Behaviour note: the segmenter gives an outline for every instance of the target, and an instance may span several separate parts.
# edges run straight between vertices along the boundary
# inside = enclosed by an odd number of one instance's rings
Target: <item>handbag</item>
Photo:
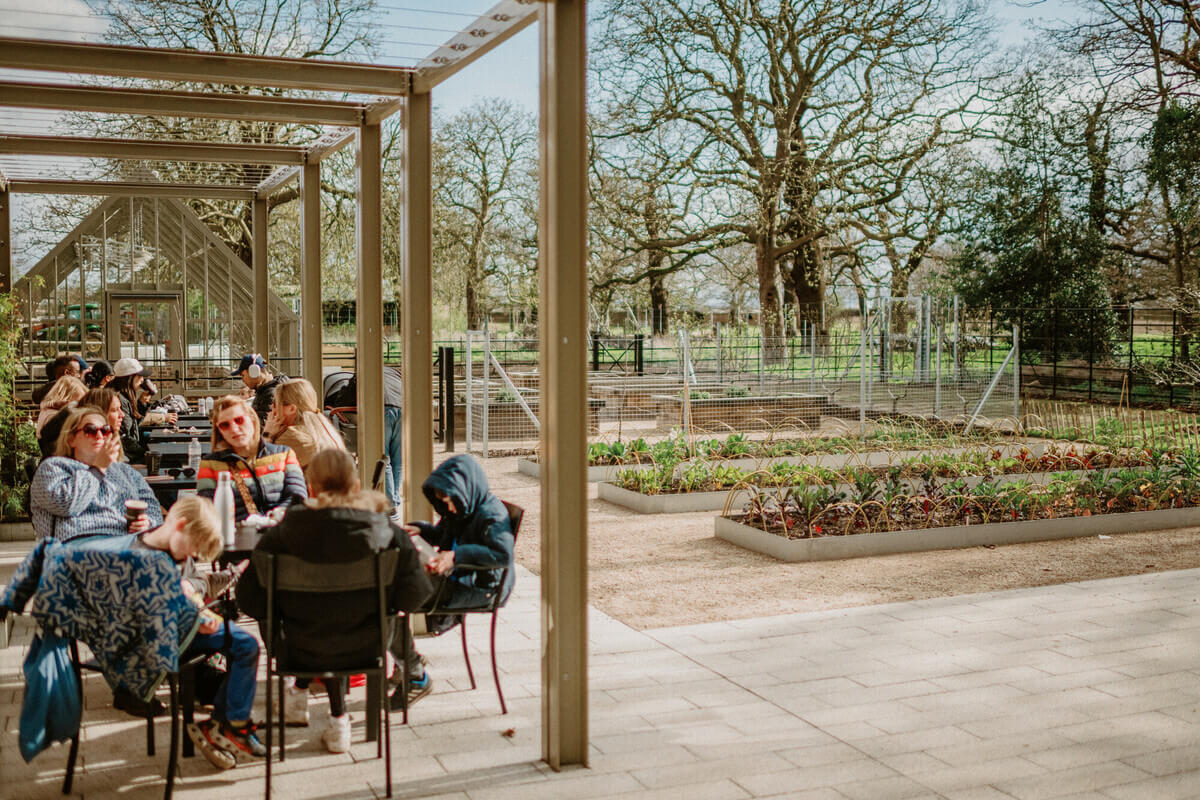
[[[55,633],[44,630],[40,636],[35,637],[24,662],[25,687],[19,727],[19,749],[26,764],[52,743],[73,739],[78,733],[81,716],[81,701],[75,668],[72,662],[68,641]]]

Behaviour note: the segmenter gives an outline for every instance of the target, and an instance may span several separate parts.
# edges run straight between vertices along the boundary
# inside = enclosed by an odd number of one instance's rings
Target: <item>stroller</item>
[[[354,381],[354,373],[347,371],[336,371],[324,377],[322,394],[325,412],[342,437],[349,452],[357,456],[358,434],[356,396],[356,387]]]

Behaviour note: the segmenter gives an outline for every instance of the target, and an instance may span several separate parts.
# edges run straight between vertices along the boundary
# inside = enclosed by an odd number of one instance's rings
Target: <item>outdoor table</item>
[[[188,458],[188,449],[190,442],[190,437],[188,441],[151,441],[148,445],[148,450],[157,453],[159,458],[159,472],[164,471],[168,467],[185,465]],[[201,440],[202,451],[208,451],[208,446]]]
[[[161,442],[189,442],[193,437],[200,441],[203,448],[208,449],[208,441],[211,436],[211,428],[201,428],[197,427],[194,431],[183,427],[176,430],[168,428],[157,428],[144,432],[144,437],[148,443]]]
[[[146,476],[147,483],[154,493],[157,500],[163,507],[168,508],[178,499],[178,495],[181,490],[195,490],[197,482],[195,476],[189,477],[180,476],[176,478],[166,474]]]

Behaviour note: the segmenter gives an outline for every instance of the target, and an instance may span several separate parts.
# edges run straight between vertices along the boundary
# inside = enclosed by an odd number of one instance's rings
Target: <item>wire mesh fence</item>
[[[588,419],[581,421],[592,440],[666,435],[673,431],[700,434],[742,432],[769,437],[785,431],[815,432],[830,426],[852,432],[879,418],[937,420],[965,427],[1007,419],[1012,426],[1020,415],[1019,337],[1013,328],[968,334],[956,306],[943,307],[924,298],[882,299],[863,314],[847,315],[823,332],[805,324],[798,336],[770,337],[743,327],[715,325],[702,332],[682,330],[671,336],[591,336]],[[463,364],[458,386],[463,402],[462,432],[469,450],[484,452],[518,443],[533,444],[537,441],[540,387],[537,339],[493,335],[487,331],[470,331],[454,342],[456,363]]]

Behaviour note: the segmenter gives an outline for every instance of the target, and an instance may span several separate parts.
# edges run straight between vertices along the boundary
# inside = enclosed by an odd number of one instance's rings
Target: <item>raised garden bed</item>
[[[792,539],[743,524],[736,518],[716,517],[715,536],[742,547],[788,562],[830,560],[925,551],[1140,532],[1185,527],[1200,526],[1200,508],[1196,507],[1061,518],[1015,521],[912,530]]]
[[[753,490],[747,488],[734,488],[715,491],[685,492],[667,492],[647,494],[627,489],[610,482],[600,482],[598,488],[599,499],[645,514],[705,512],[724,510],[733,491],[744,495]],[[1014,473],[992,476],[968,476],[959,479],[966,488],[973,488],[985,481],[1000,485],[1029,481],[1033,484],[1044,484],[1054,479],[1064,477],[1076,479],[1091,476],[1101,476],[1115,471],[1111,469],[1085,471]],[[920,479],[907,478],[901,480],[901,484],[910,494],[921,490]],[[852,497],[855,487],[849,484],[835,484],[829,489]],[[766,491],[782,493],[791,490],[802,490],[804,486],[773,487]]]
[[[690,400],[690,426],[694,429],[711,431],[724,430],[766,430],[788,423],[800,423],[814,428],[819,425],[821,416],[830,414],[833,409],[830,399],[822,395],[799,395],[791,396],[735,397],[698,398]],[[684,399],[678,396],[655,395],[654,400],[657,405],[657,425],[665,430],[682,425],[684,421]]]

